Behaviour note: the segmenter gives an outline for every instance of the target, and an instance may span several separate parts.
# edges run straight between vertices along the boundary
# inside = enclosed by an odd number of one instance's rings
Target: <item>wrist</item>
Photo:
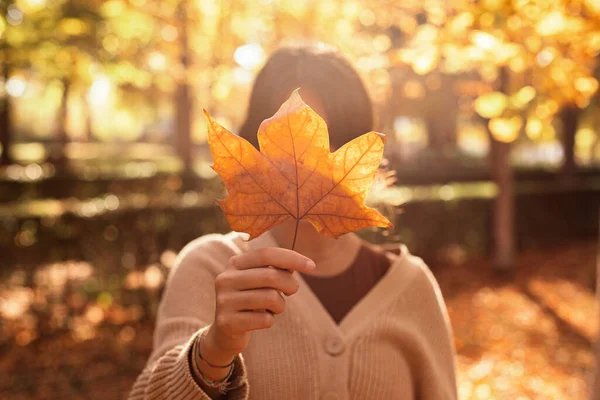
[[[223,366],[230,364],[238,353],[234,353],[226,350],[219,346],[217,338],[211,326],[204,334],[203,338],[198,337],[198,345],[203,358],[212,365]]]
[[[197,335],[192,348],[193,361],[191,363],[192,374],[196,380],[197,384],[207,393],[210,398],[214,398],[227,392],[231,384],[231,379],[235,366],[232,364],[226,368],[212,367],[204,360],[200,352],[200,343],[204,342],[205,339],[203,335]]]

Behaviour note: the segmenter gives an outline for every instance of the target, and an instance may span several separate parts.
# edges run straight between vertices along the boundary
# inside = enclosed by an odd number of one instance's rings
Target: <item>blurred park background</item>
[[[391,231],[371,230],[360,234],[379,244],[403,242],[430,265],[441,286],[452,320],[459,365],[460,399],[586,399],[591,392],[598,310],[594,300],[600,196],[600,0],[305,0],[0,0],[0,399],[115,399],[125,397],[149,355],[154,317],[166,277],[178,251],[189,241],[208,232],[224,232],[229,229],[213,199],[224,194],[211,169],[203,107],[234,132],[244,120],[251,83],[267,56],[280,45],[319,40],[340,48],[360,70],[375,103],[379,131],[388,134],[387,167],[397,172],[394,184],[377,183],[371,201],[382,205],[397,227]]]

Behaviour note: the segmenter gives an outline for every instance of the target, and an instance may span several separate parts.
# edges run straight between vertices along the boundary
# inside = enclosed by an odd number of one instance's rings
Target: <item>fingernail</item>
[[[311,270],[315,269],[316,268],[316,264],[312,260],[308,260],[306,263],[306,269]]]

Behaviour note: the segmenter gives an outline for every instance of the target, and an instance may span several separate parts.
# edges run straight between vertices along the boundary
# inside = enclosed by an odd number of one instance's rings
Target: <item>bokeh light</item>
[[[234,54],[234,58],[237,63],[244,68],[248,70],[252,70],[256,68],[261,65],[264,60],[265,56],[265,52],[260,45],[255,43],[251,43],[239,47],[235,50]]]
[[[106,105],[110,97],[111,92],[112,88],[111,81],[107,77],[101,76],[96,78],[95,78],[90,88],[88,95],[88,101],[95,106],[101,106]]]
[[[11,77],[6,83],[5,88],[8,94],[13,97],[20,97],[24,94],[27,87],[27,82],[23,78],[19,77]]]

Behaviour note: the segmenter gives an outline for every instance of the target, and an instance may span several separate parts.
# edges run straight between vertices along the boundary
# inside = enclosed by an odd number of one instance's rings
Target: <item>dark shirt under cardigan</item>
[[[384,250],[365,242],[361,247],[352,265],[340,274],[328,277],[319,277],[302,274],[303,278],[338,325],[347,313],[366,295],[385,274],[390,266],[390,260]]]

